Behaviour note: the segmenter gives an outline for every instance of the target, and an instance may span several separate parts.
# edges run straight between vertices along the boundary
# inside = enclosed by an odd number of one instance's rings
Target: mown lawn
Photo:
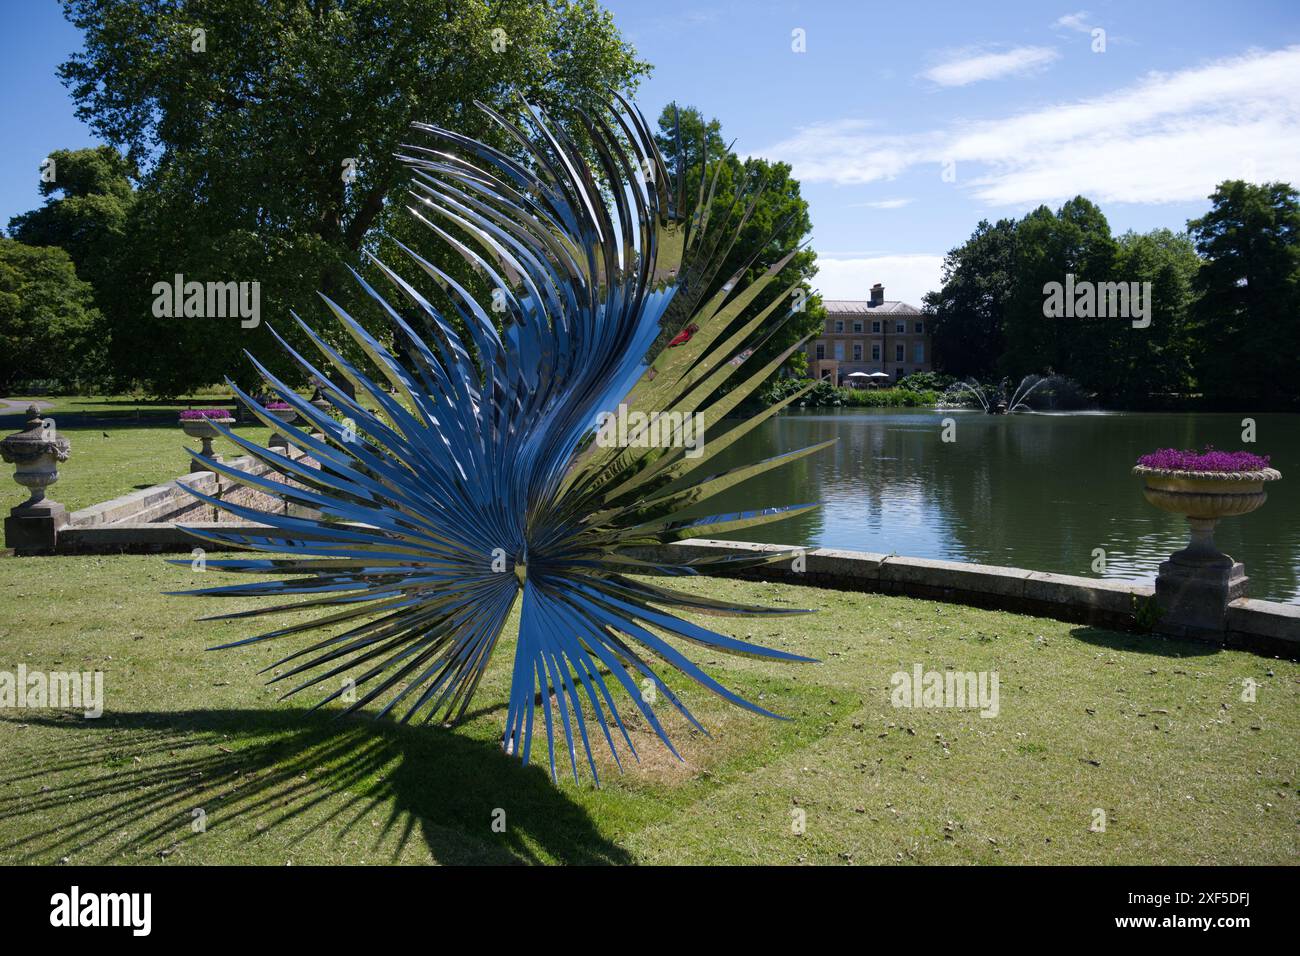
[[[1294,663],[1014,615],[906,599],[712,579],[684,586],[714,595],[819,609],[819,614],[757,622],[720,619],[726,630],[820,658],[818,664],[790,665],[686,650],[719,678],[792,719],[779,723],[728,707],[691,683],[675,685],[713,734],[711,741],[668,718],[687,763],[668,757],[638,722],[633,731],[643,758],[621,775],[602,757],[602,789],[564,776],[556,787],[541,766],[525,768],[499,750],[512,642],[503,643],[464,724],[452,729],[347,719],[306,711],[313,698],[280,703],[254,672],[290,648],[265,646],[210,653],[204,647],[253,633],[254,622],[191,623],[219,607],[158,592],[194,584],[194,573],[154,557],[0,558],[0,670],[103,670],[107,711],[98,721],[52,711],[0,710],[0,862],[215,863],[557,862],[566,863],[1290,863],[1300,855],[1296,746],[1300,720],[1300,667]],[[894,709],[889,676],[913,666],[1000,672],[1000,714],[988,720],[971,711]],[[1242,700],[1246,681],[1258,684],[1254,703]],[[1092,830],[1099,808],[1106,814],[1105,832]]]
[[[184,447],[200,448],[200,441],[185,436],[176,419],[181,410],[192,407],[236,407],[229,395],[216,394],[156,402],[133,399],[129,396],[50,396],[40,399],[53,404],[41,414],[55,419],[58,434],[71,442],[70,458],[60,466],[60,481],[49,490],[48,496],[73,511],[169,480],[188,472],[191,460]],[[25,490],[12,481],[12,466],[4,465],[5,473],[0,476],[0,507],[4,513],[27,498]],[[272,432],[255,423],[234,426],[239,435],[262,445],[268,441]],[[12,412],[0,418],[0,433],[7,434],[21,428],[25,415]],[[229,457],[245,453],[232,442],[218,438],[213,444],[217,454]]]

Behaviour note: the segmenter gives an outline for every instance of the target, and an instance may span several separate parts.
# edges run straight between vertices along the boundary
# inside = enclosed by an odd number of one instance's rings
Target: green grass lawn
[[[306,711],[314,698],[284,702],[254,674],[290,645],[207,652],[204,647],[253,633],[255,622],[192,623],[219,606],[158,593],[194,584],[195,574],[154,556],[0,559],[0,670],[103,670],[107,711],[98,721],[52,711],[0,710],[0,862],[149,863],[611,862],[622,863],[1289,863],[1300,855],[1297,796],[1300,666],[1254,655],[911,599],[717,580],[684,585],[710,595],[820,609],[816,615],[762,621],[719,619],[726,631],[820,658],[819,664],[780,664],[686,649],[720,679],[791,719],[780,723],[726,706],[691,683],[675,685],[714,736],[709,740],[668,719],[686,763],[668,757],[639,721],[630,727],[643,759],[621,775],[602,757],[603,788],[563,777],[557,788],[541,766],[525,768],[499,750],[512,642],[503,643],[463,725],[407,727]],[[928,668],[1000,672],[1000,716],[985,720],[972,711],[894,709],[889,675],[919,662]],[[1247,678],[1259,684],[1254,703],[1241,700]],[[1090,830],[1097,808],[1106,814],[1105,832]]]
[[[180,410],[191,407],[235,407],[229,396],[206,395],[164,402],[138,401],[127,396],[51,396],[41,399],[55,405],[41,414],[54,418],[59,435],[71,441],[70,459],[60,466],[60,480],[47,495],[73,511],[172,479],[189,471],[190,461],[184,447],[200,448],[200,441],[185,436],[176,420]],[[28,497],[25,490],[12,481],[12,466],[4,465],[8,476],[0,476],[0,507],[5,512]],[[236,425],[237,434],[264,446],[272,432],[256,424]],[[0,432],[7,434],[22,427],[23,414],[9,414],[0,419]],[[218,454],[228,457],[244,453],[234,443],[218,438],[213,445]]]

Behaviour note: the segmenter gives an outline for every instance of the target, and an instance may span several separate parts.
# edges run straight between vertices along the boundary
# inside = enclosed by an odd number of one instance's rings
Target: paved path
[[[46,409],[54,407],[53,403],[42,400],[22,400],[0,399],[0,415],[23,413],[31,404],[35,404],[41,409]]]

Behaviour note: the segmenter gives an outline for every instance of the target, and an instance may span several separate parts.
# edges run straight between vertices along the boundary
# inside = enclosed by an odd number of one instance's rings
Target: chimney
[[[870,290],[870,306],[874,307],[882,304],[884,300],[884,286],[880,283],[875,283]]]

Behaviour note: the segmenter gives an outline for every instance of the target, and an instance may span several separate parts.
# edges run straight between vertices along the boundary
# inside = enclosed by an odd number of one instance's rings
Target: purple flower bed
[[[187,421],[206,419],[228,419],[232,417],[231,413],[227,409],[211,408],[205,409],[188,409],[180,412],[180,420]]]
[[[1193,450],[1161,449],[1138,458],[1138,464],[1149,468],[1173,471],[1202,472],[1233,472],[1254,471],[1269,468],[1270,456],[1259,456],[1245,451],[1229,452],[1216,450],[1208,444],[1203,453]]]
[[[263,402],[263,407],[269,411],[283,411],[291,409],[290,403],[280,401]]]

